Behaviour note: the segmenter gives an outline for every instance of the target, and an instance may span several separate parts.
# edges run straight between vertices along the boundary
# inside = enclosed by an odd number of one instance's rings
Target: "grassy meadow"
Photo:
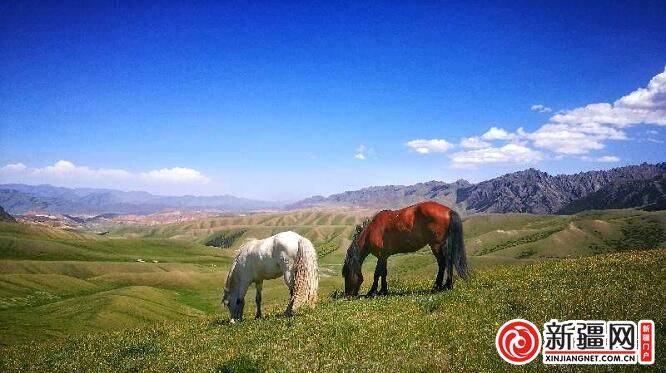
[[[341,210],[315,210],[219,217],[190,222],[149,226],[129,225],[115,226],[107,236],[82,232],[70,232],[37,225],[0,223],[0,344],[0,370],[72,370],[95,366],[101,369],[202,370],[233,371],[244,367],[265,370],[357,369],[380,370],[388,365],[405,370],[473,370],[505,367],[493,348],[495,329],[510,318],[525,317],[538,325],[550,318],[656,320],[658,337],[665,326],[661,305],[665,304],[666,212],[645,212],[631,209],[587,212],[570,216],[545,216],[518,214],[472,216],[464,221],[465,239],[474,275],[470,281],[457,281],[453,291],[430,295],[429,291],[437,267],[429,249],[392,257],[389,262],[389,296],[371,300],[345,301],[332,296],[342,289],[341,264],[354,226],[370,215],[369,211]],[[254,289],[248,292],[245,323],[228,326],[226,312],[219,307],[220,292],[234,251],[247,237],[262,237],[289,229],[309,237],[318,249],[320,265],[320,305],[291,319],[279,317],[287,303],[287,291],[280,279],[264,283],[264,320],[252,321]],[[370,280],[375,261],[369,258],[363,269]],[[205,246],[213,241],[223,247]]]

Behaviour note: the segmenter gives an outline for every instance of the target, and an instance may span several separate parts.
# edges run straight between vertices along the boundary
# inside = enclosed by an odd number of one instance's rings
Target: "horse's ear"
[[[356,235],[360,234],[361,233],[363,229],[363,225],[357,225],[356,228]]]

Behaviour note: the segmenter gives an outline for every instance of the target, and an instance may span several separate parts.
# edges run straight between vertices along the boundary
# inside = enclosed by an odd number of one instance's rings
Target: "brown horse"
[[[373,296],[377,294],[378,281],[381,277],[380,295],[387,295],[387,258],[393,254],[417,251],[428,244],[436,258],[439,267],[433,290],[438,291],[453,288],[453,265],[462,279],[467,278],[468,272],[465,250],[463,240],[462,224],[460,216],[450,208],[435,202],[423,202],[397,210],[382,210],[361,226],[357,226],[356,231],[346,255],[342,273],[345,278],[345,295],[350,296],[357,296],[363,279],[361,268],[363,261],[371,253],[378,259],[372,286],[366,296]],[[445,268],[447,272],[447,282],[442,285]]]

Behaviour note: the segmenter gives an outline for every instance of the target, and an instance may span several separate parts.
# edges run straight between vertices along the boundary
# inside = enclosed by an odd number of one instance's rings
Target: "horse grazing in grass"
[[[313,308],[317,301],[318,273],[317,254],[312,244],[308,239],[288,230],[262,240],[250,240],[240,247],[232,264],[226,281],[222,303],[229,308],[231,322],[242,320],[244,304],[244,298],[250,284],[254,283],[256,288],[256,318],[261,318],[261,296],[263,280],[276,278],[283,276],[284,281],[290,292],[290,300],[285,314],[290,317],[294,311],[307,302]]]
[[[468,269],[464,244],[461,218],[454,210],[435,202],[423,202],[397,210],[385,210],[378,213],[371,219],[356,228],[356,232],[348,249],[342,271],[345,281],[345,296],[357,296],[363,279],[361,268],[363,262],[369,254],[373,254],[378,260],[374,274],[373,284],[366,296],[383,295],[387,294],[387,258],[393,254],[414,252],[429,244],[438,264],[438,271],[433,290],[438,291],[453,288],[453,266],[455,266],[460,278],[467,279]],[[447,282],[442,284],[445,269],[447,273]],[[377,294],[378,280],[381,279],[381,288]]]

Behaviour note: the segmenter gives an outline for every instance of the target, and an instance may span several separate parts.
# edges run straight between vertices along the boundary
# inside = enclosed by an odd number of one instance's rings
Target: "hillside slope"
[[[663,174],[655,179],[649,180],[624,180],[609,185],[580,199],[576,200],[564,206],[559,212],[561,213],[570,214],[592,209],[600,210],[605,209],[618,209],[632,207],[636,207],[651,211],[662,210],[666,210],[666,174]]]
[[[116,333],[96,333],[74,338],[24,346],[6,347],[0,350],[0,369],[7,371],[80,371],[94,367],[101,370],[198,371],[387,371],[503,371],[511,367],[496,354],[494,339],[497,328],[510,319],[521,317],[540,325],[551,319],[626,320],[651,319],[655,321],[657,335],[663,335],[666,318],[661,306],[666,302],[663,286],[663,269],[666,264],[666,250],[638,251],[522,266],[496,267],[477,271],[472,280],[457,282],[453,291],[430,294],[431,279],[417,273],[392,288],[392,295],[368,300],[324,299],[315,310],[301,312],[293,318],[272,317],[229,325],[224,317],[213,317],[203,322],[173,323]],[[537,360],[527,366],[530,370],[551,371]],[[655,371],[666,369],[663,354],[657,354]],[[657,338],[657,352],[666,349],[666,338]]]
[[[224,280],[236,248],[249,236],[260,237],[290,229],[298,231],[313,241],[317,250],[320,269],[320,300],[342,288],[341,268],[353,229],[370,211],[344,210],[300,210],[295,212],[222,217],[158,226],[131,226],[104,236],[58,229],[38,224],[0,223],[0,344],[19,344],[31,341],[57,338],[95,331],[114,330],[169,321],[181,321],[201,319],[214,314],[225,315],[219,304]],[[477,270],[511,264],[527,264],[558,258],[569,258],[636,249],[660,248],[666,246],[666,212],[648,212],[628,209],[589,212],[570,216],[515,214],[495,214],[477,215],[464,220],[465,242],[471,267]],[[392,256],[389,260],[389,288],[398,289],[413,278],[433,281],[437,266],[429,248],[414,253]],[[263,296],[266,315],[277,315],[284,311],[289,293],[280,279],[265,281]],[[204,246],[205,241],[222,233],[230,241],[223,248]],[[363,267],[365,277],[371,280],[376,261],[370,256]],[[246,297],[246,315],[252,314],[254,306],[254,290],[250,289]],[[366,291],[370,284],[366,280],[361,291]],[[227,233],[242,232],[238,237]]]

